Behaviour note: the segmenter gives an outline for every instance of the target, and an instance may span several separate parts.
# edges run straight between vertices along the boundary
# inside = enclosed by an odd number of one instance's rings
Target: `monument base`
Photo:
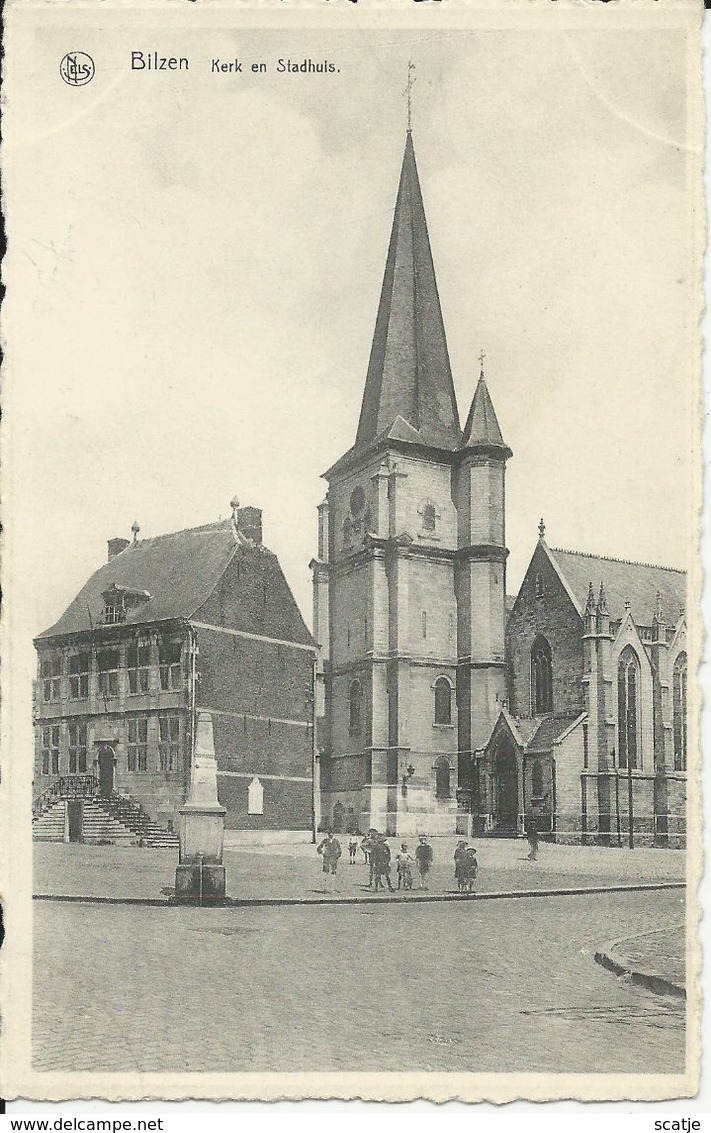
[[[197,863],[177,865],[175,877],[175,903],[208,906],[224,903],[226,890],[226,874],[224,865],[205,863],[201,866]]]

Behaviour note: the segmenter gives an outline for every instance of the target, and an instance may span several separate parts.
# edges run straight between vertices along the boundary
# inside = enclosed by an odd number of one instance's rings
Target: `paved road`
[[[678,1073],[684,1069],[683,1005],[617,979],[594,962],[593,951],[602,941],[681,920],[684,896],[674,890],[480,903],[240,908],[213,910],[35,903],[34,1064],[37,1070],[138,1071],[460,1070]]]

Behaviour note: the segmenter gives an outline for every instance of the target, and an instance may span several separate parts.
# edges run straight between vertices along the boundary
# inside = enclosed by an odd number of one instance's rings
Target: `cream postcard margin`
[[[31,718],[31,689],[28,682],[26,590],[14,581],[38,566],[26,560],[27,501],[21,477],[13,474],[20,465],[19,454],[33,444],[32,434],[14,427],[24,395],[22,370],[15,366],[16,344],[33,333],[32,307],[52,270],[50,260],[26,293],[18,283],[26,250],[13,239],[27,225],[27,210],[42,208],[41,188],[30,187],[32,148],[43,144],[32,93],[37,73],[58,66],[53,53],[46,54],[47,32],[62,30],[77,33],[72,49],[81,47],[83,31],[132,28],[138,47],[162,29],[186,45],[198,30],[243,28],[282,30],[287,52],[289,34],[299,30],[333,30],[357,38],[367,29],[386,29],[435,37],[457,30],[489,32],[511,28],[553,35],[574,31],[611,33],[617,29],[684,32],[686,39],[689,162],[687,200],[693,286],[689,288],[686,353],[681,360],[696,391],[698,413],[687,429],[692,466],[688,503],[693,544],[690,550],[689,649],[692,672],[699,668],[703,642],[700,602],[702,575],[698,546],[700,525],[702,396],[700,383],[702,274],[705,228],[702,191],[704,123],[701,83],[701,4],[669,0],[601,4],[489,2],[400,3],[348,2],[242,4],[145,2],[107,3],[32,3],[25,0],[8,5],[4,48],[3,143],[4,205],[9,242],[3,273],[8,293],[3,313],[4,379],[3,489],[5,538],[4,575],[2,758],[1,802],[3,815],[2,884],[6,937],[1,956],[3,1025],[1,1093],[7,1098],[210,1099],[358,1098],[397,1101],[416,1099],[510,1102],[515,1099],[652,1100],[693,1095],[698,1086],[700,1017],[697,887],[701,876],[701,815],[699,746],[700,694],[694,680],[690,727],[689,817],[688,822],[687,949],[697,982],[688,989],[687,1072],[661,1079],[652,1075],[600,1074],[322,1073],[316,1065],[309,1074],[38,1073],[31,1067],[32,909],[31,761],[26,748]],[[57,560],[68,548],[48,549],[44,576],[50,580]],[[637,423],[635,395],[630,391],[630,430],[644,430],[644,414]],[[43,505],[49,512],[56,504],[50,479]],[[417,97],[433,97],[421,73]],[[101,98],[77,112],[101,114]],[[653,433],[636,433],[637,444],[654,444]],[[138,425],[137,444],[155,426]],[[505,75],[491,98],[505,98]],[[76,177],[91,175],[78,161]],[[649,323],[657,317],[651,293]],[[41,344],[51,359],[52,341]],[[44,407],[38,403],[32,408],[40,418]],[[655,521],[653,516],[639,516],[639,523]],[[61,457],[71,466],[71,450]]]

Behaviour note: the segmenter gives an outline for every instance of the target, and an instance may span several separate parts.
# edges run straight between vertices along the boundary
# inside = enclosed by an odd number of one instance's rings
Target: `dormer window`
[[[101,594],[104,601],[104,613],[103,618],[104,624],[119,624],[125,622],[129,611],[149,601],[151,596],[148,592],[114,584]]]
[[[105,624],[116,624],[125,622],[126,618],[126,614],[125,603],[123,595],[117,595],[112,600],[106,602],[104,610],[104,620]]]

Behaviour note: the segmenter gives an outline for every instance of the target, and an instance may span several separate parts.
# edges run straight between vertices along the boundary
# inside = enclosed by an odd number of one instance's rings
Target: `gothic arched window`
[[[540,760],[535,760],[532,767],[532,794],[534,798],[543,798],[543,773]]]
[[[451,771],[449,761],[444,755],[435,762],[435,794],[437,799],[449,799],[451,795],[450,777]]]
[[[552,663],[550,645],[544,637],[540,636],[534,641],[531,653],[531,692],[532,714],[537,715],[553,712]]]
[[[640,673],[638,657],[630,645],[621,652],[618,667],[618,764],[620,768],[630,768],[635,769],[641,766],[641,760],[639,754],[639,701]]]
[[[687,652],[682,652],[677,656],[673,669],[673,737],[674,771],[686,771],[687,764]]]
[[[534,583],[535,589],[535,594],[536,598],[540,598],[544,596],[545,591],[543,577],[540,572],[536,574]]]
[[[452,721],[452,687],[448,678],[441,676],[435,681],[434,688],[435,697],[434,710],[434,723],[441,725],[449,725]]]
[[[360,681],[356,679],[352,681],[349,687],[349,729],[351,733],[357,733],[361,731],[362,721],[362,687]]]

